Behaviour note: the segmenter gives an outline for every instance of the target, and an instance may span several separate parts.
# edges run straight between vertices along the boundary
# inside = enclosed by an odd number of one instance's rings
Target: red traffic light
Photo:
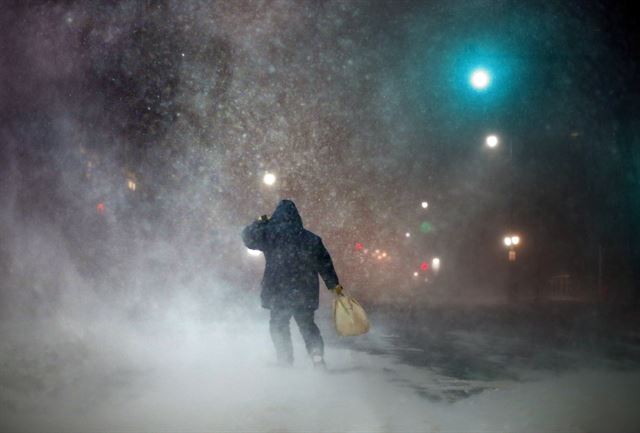
[[[363,249],[364,247],[362,243],[358,242],[356,242],[355,245],[355,249],[358,250],[358,251]]]
[[[425,261],[423,261],[420,265],[420,269],[423,271],[427,271],[429,268],[429,263]]]

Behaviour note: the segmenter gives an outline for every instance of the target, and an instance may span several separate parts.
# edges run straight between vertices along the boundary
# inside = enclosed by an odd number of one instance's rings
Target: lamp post
[[[255,191],[257,204],[258,202],[260,207],[266,206],[272,206],[277,197],[280,182],[275,172],[271,171],[264,171],[261,173],[257,173],[256,179],[257,183],[257,187]]]
[[[510,262],[516,261],[516,252],[515,248],[520,244],[520,236],[516,235],[509,235],[504,237],[503,241],[504,245],[508,248],[509,253],[508,258]]]
[[[440,268],[441,262],[439,257],[434,257],[431,262],[431,266],[435,274],[436,273],[440,270]]]
[[[515,173],[513,159],[513,139],[506,139],[509,153],[508,158],[508,198],[507,202],[508,208],[508,218],[507,222],[510,228],[513,229],[514,211],[514,201]],[[509,247],[510,261],[516,261],[516,256],[515,248],[520,242],[520,236],[511,234],[503,239],[505,246]],[[496,149],[502,140],[495,134],[490,134],[485,139],[486,146],[491,149]]]
[[[515,274],[516,258],[517,260],[516,248],[521,244],[521,239],[519,235],[513,234],[509,234],[503,238],[503,243],[508,249],[508,285],[507,290],[509,299],[512,301],[517,301],[517,282]]]

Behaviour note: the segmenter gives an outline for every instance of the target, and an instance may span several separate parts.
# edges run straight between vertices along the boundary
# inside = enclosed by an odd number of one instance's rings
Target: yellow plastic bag
[[[333,304],[334,322],[338,334],[342,336],[355,336],[364,334],[369,331],[369,322],[366,313],[360,304],[354,298],[346,296],[336,296]]]

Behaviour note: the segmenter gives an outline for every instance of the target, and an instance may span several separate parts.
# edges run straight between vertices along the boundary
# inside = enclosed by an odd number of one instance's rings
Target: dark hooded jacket
[[[318,275],[320,275],[328,288],[333,289],[339,282],[331,258],[320,237],[303,228],[302,220],[294,203],[289,200],[281,200],[269,221],[256,221],[245,228],[241,235],[247,248],[263,251],[266,263],[262,284],[261,300],[263,308],[274,309],[283,308],[306,309],[317,310],[319,303],[319,284]]]

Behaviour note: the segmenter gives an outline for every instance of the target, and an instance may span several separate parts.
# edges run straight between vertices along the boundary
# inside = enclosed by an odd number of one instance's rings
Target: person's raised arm
[[[265,229],[268,222],[267,218],[264,216],[244,228],[242,232],[242,238],[244,243],[247,248],[254,250],[264,250],[265,246]]]

